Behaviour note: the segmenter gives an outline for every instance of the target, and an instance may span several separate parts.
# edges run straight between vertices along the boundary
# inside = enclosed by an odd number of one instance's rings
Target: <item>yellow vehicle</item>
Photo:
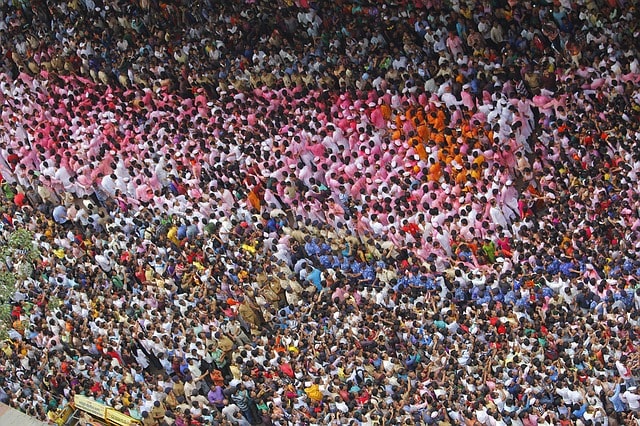
[[[142,425],[140,422],[127,415],[122,413],[115,409],[86,396],[76,395],[72,403],[63,409],[53,421],[60,426],[74,426],[80,424],[83,426],[91,425],[100,426],[131,426]]]

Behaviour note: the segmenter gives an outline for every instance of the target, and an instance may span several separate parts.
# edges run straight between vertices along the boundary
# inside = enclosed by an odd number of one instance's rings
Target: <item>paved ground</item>
[[[0,426],[42,426],[47,424],[40,421],[16,410],[4,404],[0,404]]]

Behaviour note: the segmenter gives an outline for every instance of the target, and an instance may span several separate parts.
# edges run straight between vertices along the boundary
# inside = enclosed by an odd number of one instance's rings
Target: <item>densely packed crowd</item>
[[[640,208],[640,106],[637,11],[633,0],[487,1],[466,0],[368,1],[249,0],[232,2],[141,0],[8,0],[0,5],[0,45],[2,49],[0,163],[4,241],[16,229],[29,229],[42,256],[12,297],[10,339],[0,345],[0,400],[39,418],[50,419],[77,394],[90,396],[150,425],[573,425],[639,425],[638,363]]]

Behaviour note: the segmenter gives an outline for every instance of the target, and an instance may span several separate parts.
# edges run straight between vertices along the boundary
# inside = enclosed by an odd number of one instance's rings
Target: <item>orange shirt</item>
[[[476,242],[474,241],[470,241],[472,242],[468,242],[467,244],[474,256],[477,256],[478,250],[478,246]]]
[[[442,170],[441,166],[438,161],[436,163],[432,165],[429,167],[428,178],[431,181],[439,181],[442,176]]]
[[[453,161],[460,165],[463,165],[464,163],[460,154],[455,155],[453,154],[448,154],[444,160],[447,165],[452,164]]]
[[[387,105],[385,104],[380,105],[380,107],[384,120],[389,120],[391,117],[392,112],[391,108]]]
[[[471,138],[475,138],[477,135],[477,129],[469,124],[466,120],[461,127],[461,134],[465,140]]]
[[[419,125],[416,126],[418,136],[425,142],[429,140],[430,134],[429,126],[423,121],[421,121]]]
[[[438,132],[432,133],[431,134],[431,138],[435,141],[437,145],[441,145],[442,141],[443,143],[445,139],[444,136],[444,134],[439,131]]]
[[[482,170],[479,166],[477,169],[472,169],[469,175],[477,181],[480,180],[480,179],[482,175]]]
[[[473,160],[473,164],[478,164],[478,166],[480,166],[485,162],[486,162],[484,155],[481,154]]]
[[[448,147],[451,147],[455,141],[454,135],[452,134],[446,134],[445,133],[444,138]]]
[[[401,118],[405,116],[401,114],[397,114],[395,118],[395,124],[398,129],[402,129],[404,124],[404,120]]]
[[[426,151],[423,143],[416,138],[412,138],[411,141],[413,144],[413,141],[418,141],[417,145],[414,148],[418,156],[424,161],[426,161],[428,157],[428,155]]]
[[[422,109],[417,109],[415,116],[415,118],[419,120],[421,123],[425,121],[425,117],[424,110]]]
[[[416,116],[416,112],[415,108],[408,108],[405,114],[407,120],[413,121]]]
[[[438,161],[442,161],[448,164],[447,161],[450,155],[449,152],[450,151],[446,148],[442,148],[438,150]]]
[[[468,179],[468,174],[467,172],[464,168],[459,171],[456,170],[455,181],[457,185],[464,186]]]
[[[444,112],[440,110],[438,110],[435,117],[434,117],[430,114],[427,119],[427,122],[440,132],[444,130],[446,126],[445,121],[445,117],[446,119]]]

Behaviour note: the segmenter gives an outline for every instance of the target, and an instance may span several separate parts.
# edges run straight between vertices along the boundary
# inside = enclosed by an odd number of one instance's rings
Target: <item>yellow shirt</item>
[[[149,266],[148,266],[145,271],[145,280],[150,282],[151,281],[153,280],[154,274],[154,270]]]
[[[235,364],[231,364],[229,368],[235,380],[241,380],[242,378],[242,373],[240,369]]]
[[[168,231],[167,235],[167,239],[176,245],[180,246],[180,242],[177,238],[178,227],[176,226],[172,226]]]
[[[9,345],[7,343],[6,345],[2,347],[2,350],[7,357],[11,357],[13,353],[13,351]]]
[[[304,391],[310,399],[314,400],[315,401],[322,401],[323,397],[322,393],[319,388],[318,384],[314,384],[309,387],[305,388]]]

